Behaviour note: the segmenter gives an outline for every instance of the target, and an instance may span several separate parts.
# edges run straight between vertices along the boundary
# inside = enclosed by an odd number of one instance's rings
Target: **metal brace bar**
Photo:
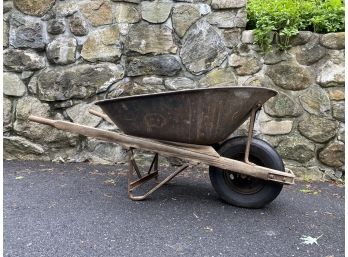
[[[249,161],[249,157],[251,144],[252,140],[253,132],[255,121],[257,111],[260,109],[261,105],[259,104],[257,104],[252,110],[250,118],[248,132],[248,136],[245,153],[244,160],[245,163],[252,165],[255,165]]]
[[[146,193],[143,195],[138,196],[134,196],[130,190],[128,194],[131,200],[135,200],[138,201],[143,200],[158,189],[163,186],[163,185],[171,180],[180,173],[186,169],[190,165],[184,165],[177,170],[171,174],[162,181],[161,182]]]
[[[159,156],[157,152],[155,156],[154,169],[153,167],[154,171],[154,172],[158,172],[158,170]],[[155,179],[156,183],[158,180],[158,176],[156,176]]]
[[[143,177],[135,181],[130,183],[130,191],[134,191],[133,190],[141,185],[147,181],[158,176],[158,171],[154,172]]]
[[[153,167],[155,172],[158,171],[158,153],[156,153],[153,159],[149,169],[148,172],[148,174],[150,174],[152,170]]]
[[[133,175],[134,166],[132,164],[132,155],[128,150],[128,171],[127,175],[128,185],[128,197],[130,198],[131,187],[131,183]]]
[[[129,166],[128,173],[128,197],[133,200],[142,200],[144,199],[161,187],[187,168],[190,165],[184,165],[174,172],[167,177],[146,193],[143,195],[138,196],[134,196],[132,193],[133,190],[145,183],[149,180],[153,178],[158,179],[158,153],[156,153],[151,164],[147,175],[143,177],[139,177],[140,171],[138,167],[134,158],[134,155],[133,148],[130,148],[128,152],[128,162]],[[132,181],[134,169],[137,172],[139,179],[135,181]],[[151,170],[155,170],[152,172],[151,174]]]
[[[137,174],[138,178],[142,178],[142,176],[138,167],[134,158],[134,155],[133,148],[129,148],[131,149],[129,150],[131,154],[131,163],[133,166]]]

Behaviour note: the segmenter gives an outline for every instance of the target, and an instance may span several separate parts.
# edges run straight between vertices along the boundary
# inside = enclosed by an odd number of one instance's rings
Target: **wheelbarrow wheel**
[[[255,178],[237,173],[231,173],[217,167],[210,166],[209,173],[211,182],[215,190],[222,199],[228,203],[236,206],[248,208],[262,208],[276,198],[282,190],[282,184]],[[260,139],[253,138],[251,145],[249,159],[253,163],[265,167],[281,171],[285,171],[282,159],[273,147],[264,141]],[[217,150],[220,155],[237,160],[243,161],[247,139],[246,137],[237,137],[229,140],[222,144]]]

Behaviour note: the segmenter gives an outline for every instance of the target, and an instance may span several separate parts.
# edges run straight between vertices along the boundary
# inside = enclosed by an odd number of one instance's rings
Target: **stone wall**
[[[228,59],[229,66],[234,67],[240,85],[262,86],[272,88],[278,91],[279,95],[267,102],[260,114],[257,131],[260,137],[272,144],[284,159],[287,167],[299,175],[305,178],[321,179],[322,177],[334,179],[340,179],[344,174],[344,136],[345,130],[344,126],[345,118],[344,106],[345,96],[344,85],[345,81],[344,74],[345,67],[344,62],[345,55],[344,44],[345,33],[334,33],[321,35],[306,31],[300,32],[298,36],[293,39],[291,43],[293,47],[284,53],[274,50],[267,53],[260,52],[257,46],[253,44],[253,31],[242,31],[242,43]]]
[[[69,120],[90,126],[111,130],[117,129],[99,118],[89,114],[88,109],[97,107],[92,105],[93,101],[117,96],[214,86],[263,86],[276,89],[280,94],[266,104],[260,115],[256,135],[265,139],[277,148],[289,168],[302,175],[319,178],[324,174],[332,178],[342,178],[344,162],[344,33],[320,35],[302,31],[292,42],[294,46],[290,51],[262,53],[253,42],[252,31],[244,31],[246,24],[245,0],[167,0],[151,1],[129,0],[89,0],[41,1],[15,0],[4,2],[4,159],[34,159],[64,161],[90,161],[104,163],[123,162],[125,158],[123,149],[116,145],[59,131],[43,125],[30,123],[26,120],[29,113],[57,119]],[[245,125],[234,134],[245,134]]]

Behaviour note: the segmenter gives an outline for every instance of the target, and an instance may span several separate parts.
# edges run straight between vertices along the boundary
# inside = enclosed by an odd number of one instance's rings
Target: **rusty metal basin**
[[[250,115],[252,108],[259,104],[263,104],[270,98],[276,95],[276,91],[270,89],[258,87],[223,87],[219,88],[211,88],[186,90],[115,98],[96,102],[118,127],[126,134],[135,136],[155,139],[193,144],[210,145],[223,141],[243,123]]]

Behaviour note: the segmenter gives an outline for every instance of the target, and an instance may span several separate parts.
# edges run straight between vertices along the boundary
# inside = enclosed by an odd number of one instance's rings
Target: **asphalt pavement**
[[[207,172],[201,169],[194,169],[182,174],[155,193],[147,200],[140,202],[131,201],[127,198],[126,181],[126,166],[122,165],[112,166],[84,164],[56,164],[47,162],[21,161],[4,161],[4,256],[9,257],[46,257],[109,256],[118,257],[129,256],[133,257],[178,256],[198,257],[213,256],[249,257],[253,256],[344,257],[344,186],[331,183],[298,183],[294,186],[286,186],[276,200],[263,209],[246,209],[234,207],[221,201],[211,186]]]

